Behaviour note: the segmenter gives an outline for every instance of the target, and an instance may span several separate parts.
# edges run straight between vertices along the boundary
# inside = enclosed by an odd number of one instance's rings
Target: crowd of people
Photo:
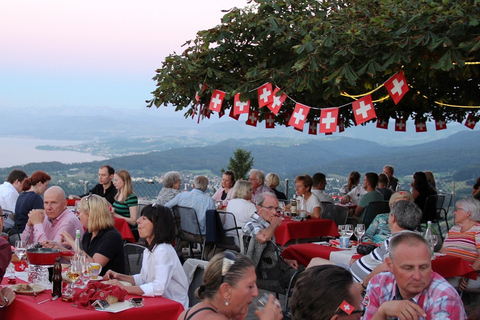
[[[41,243],[46,247],[69,251],[74,245],[75,232],[79,229],[82,236],[82,248],[88,261],[102,265],[102,275],[108,283],[120,286],[130,294],[149,296],[162,296],[179,302],[186,309],[177,319],[220,319],[245,318],[251,303],[258,294],[257,280],[275,280],[286,288],[294,274],[300,271],[291,299],[291,319],[387,319],[467,319],[459,291],[480,288],[480,281],[459,277],[445,279],[433,271],[431,265],[431,247],[419,232],[427,197],[437,193],[432,171],[414,172],[410,191],[401,190],[392,166],[386,165],[381,173],[367,172],[363,177],[356,171],[351,172],[344,189],[343,203],[350,203],[354,209],[350,213],[352,219],[359,219],[370,202],[388,201],[391,211],[377,215],[366,231],[364,241],[378,245],[373,251],[348,265],[338,264],[319,258],[312,259],[306,269],[296,261],[283,258],[275,240],[275,231],[282,223],[279,203],[286,203],[286,210],[291,209],[286,194],[277,189],[281,181],[277,174],[251,169],[246,180],[237,180],[233,171],[228,170],[223,173],[221,186],[212,197],[206,193],[209,183],[207,176],[195,176],[191,190],[180,191],[182,180],[179,172],[174,171],[164,174],[162,189],[155,202],[138,211],[138,201],[129,172],[104,165],[98,171],[99,183],[86,194],[68,196],[78,200],[78,216],[67,207],[67,196],[62,188],[49,185],[51,178],[46,172],[36,171],[30,177],[22,170],[13,170],[0,188],[0,225],[10,239],[20,239],[29,244]],[[176,205],[195,209],[202,235],[207,234],[206,216],[207,210],[217,210],[219,202],[224,210],[233,214],[241,236],[236,240],[241,252],[224,251],[212,256],[204,274],[203,283],[195,294],[202,301],[189,309],[188,293],[189,281],[183,269],[179,253],[173,246],[177,230],[173,212]],[[455,225],[448,232],[441,248],[442,253],[463,259],[475,270],[480,270],[480,177],[473,188],[472,197],[456,202]],[[321,218],[326,204],[336,204],[331,195],[325,193],[326,175],[319,172],[312,175],[305,174],[295,177],[296,197],[300,198],[307,217],[313,219]],[[140,274],[127,275],[122,236],[114,226],[114,219],[124,219],[138,240],[143,240],[145,246]],[[279,319],[283,317],[281,306],[271,294],[264,308],[256,312],[258,319]],[[0,238],[0,279],[10,261],[11,251],[7,240]],[[16,296],[7,287],[0,289],[0,307],[10,305]],[[234,228],[232,219],[224,219],[224,229]],[[231,230],[226,236],[236,237]]]

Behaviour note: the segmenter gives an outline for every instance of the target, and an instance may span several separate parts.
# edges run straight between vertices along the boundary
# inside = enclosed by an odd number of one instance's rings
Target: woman
[[[344,204],[351,202],[354,205],[358,205],[359,200],[361,196],[367,193],[367,192],[363,186],[363,184],[359,184],[360,180],[360,175],[357,171],[352,171],[349,176],[347,185],[346,186],[346,193],[341,200],[341,203]]]
[[[180,173],[176,171],[170,171],[165,174],[163,178],[163,187],[159,193],[156,202],[159,205],[163,205],[172,199],[181,192],[180,189],[181,184],[181,180]]]
[[[279,191],[276,189],[280,183],[280,181],[279,176],[275,173],[268,173],[266,177],[266,185],[273,191],[276,196],[278,200],[287,200],[286,196],[283,192]]]
[[[390,213],[383,213],[376,216],[366,231],[362,238],[362,242],[366,242],[370,243],[379,244],[383,243],[385,240],[391,236],[391,231],[388,222],[389,217]],[[400,191],[395,193],[390,197],[389,204],[391,209],[396,201],[404,200],[413,202],[413,198],[409,191]]]
[[[243,233],[242,228],[247,220],[251,217],[252,214],[256,212],[256,206],[251,202],[252,194],[252,186],[250,182],[244,180],[240,180],[235,183],[233,190],[233,199],[230,200],[227,206],[226,211],[232,213],[235,217],[237,226],[240,227],[239,231],[240,239],[240,243],[239,243],[241,250],[243,252]],[[234,224],[233,219],[229,219],[229,217],[227,214],[224,226],[225,229],[235,228]],[[236,232],[232,230],[232,231],[227,232],[227,236],[236,236]]]
[[[437,192],[436,187],[436,182],[432,171],[427,171],[429,170],[425,171],[424,172],[427,178],[427,181],[434,191]]]
[[[175,238],[175,225],[173,215],[169,208],[162,206],[147,205],[141,212],[141,216],[138,220],[138,229],[140,237],[145,238],[147,245],[143,255],[141,273],[132,276],[119,273],[112,270],[107,271],[104,278],[108,283],[118,285],[125,289],[130,294],[149,296],[161,296],[179,302],[186,308],[188,307],[188,281],[182,266],[175,250],[171,244]],[[124,286],[120,281],[125,281],[133,285],[131,286]]]
[[[246,256],[229,251],[225,251],[214,256],[208,264],[203,277],[203,283],[195,292],[196,298],[204,300],[194,306],[182,312],[177,320],[201,320],[205,319],[212,320],[239,319],[245,319],[250,305],[254,297],[258,296],[258,290],[256,284],[256,276],[254,267],[252,263]],[[266,305],[262,310],[257,310],[255,313],[259,319],[282,319],[282,313],[278,303],[271,294]]]
[[[102,266],[102,271],[100,275],[104,275],[107,270],[124,273],[125,271],[125,257],[123,247],[123,240],[121,235],[118,230],[114,228],[114,221],[111,214],[108,201],[103,197],[96,195],[90,195],[80,199],[78,206],[80,223],[88,230],[84,234],[82,240],[82,248],[86,255],[88,261],[98,263]],[[62,234],[64,241],[61,242],[73,248],[75,244],[75,241],[68,232],[64,231]],[[49,246],[57,248],[63,251],[68,249],[53,242],[48,242]]]
[[[309,215],[313,218],[321,218],[321,203],[319,199],[315,195],[311,193],[311,189],[313,184],[312,178],[308,175],[301,176],[297,176],[295,179],[295,183],[297,195],[304,198],[305,204],[305,208],[307,215]],[[298,209],[298,202],[297,204],[297,211]]]
[[[466,198],[457,202],[457,208],[454,213],[455,217],[455,225],[450,229],[446,238],[440,251],[443,253],[461,258],[468,262],[476,271],[480,270],[480,201],[472,198]],[[465,278],[456,277],[447,279],[453,286],[462,290],[467,288],[472,289],[480,288],[480,279],[474,280],[469,280]]]
[[[391,189],[389,187],[388,189],[389,181],[388,177],[387,175],[383,173],[379,173],[378,176],[378,181],[376,189],[376,191],[380,192],[383,196],[385,201],[389,201],[392,194],[393,193]]]
[[[229,170],[225,171],[224,172],[222,178],[222,184],[221,182],[222,187],[216,191],[212,198],[216,201],[222,201],[223,207],[227,206],[229,201],[232,197],[233,191],[233,187],[235,184],[235,175],[233,171]]]
[[[28,178],[24,179],[23,184],[23,192],[18,196],[15,208],[15,224],[13,233],[22,233],[28,220],[28,215],[31,210],[36,209],[44,209],[43,200],[41,196],[46,190],[52,177],[43,171],[36,171]]]
[[[427,180],[426,174],[423,172],[416,172],[413,176],[412,189],[412,194],[414,201],[419,207],[423,211],[425,207],[426,200],[428,196],[437,194],[435,190],[431,187]]]
[[[126,170],[122,169],[115,172],[114,177],[113,183],[118,191],[115,197],[115,200],[113,204],[115,218],[121,218],[127,221],[131,229],[136,227],[136,222],[138,215],[138,199],[133,190],[133,186],[130,174]]]
[[[332,265],[323,265],[309,268],[300,275],[297,281],[290,300],[291,304],[291,312],[293,320],[312,320],[360,319],[364,312],[362,304],[362,297],[349,271],[341,267]],[[344,312],[349,311],[350,313]]]
[[[346,194],[348,193],[358,185],[360,181],[360,173],[356,171],[352,171],[349,176],[347,180],[347,184],[343,186],[343,193]]]

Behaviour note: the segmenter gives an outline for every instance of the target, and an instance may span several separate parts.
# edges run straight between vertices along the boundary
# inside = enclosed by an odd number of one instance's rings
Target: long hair
[[[98,195],[92,194],[84,197],[80,200],[79,205],[80,210],[84,211],[89,213],[88,224],[88,231],[92,233],[100,230],[104,230],[114,226],[114,222],[112,214],[109,209],[109,205],[106,199]]]
[[[347,192],[351,191],[355,186],[357,186],[360,180],[360,173],[356,171],[352,171],[349,176],[347,182]]]
[[[124,182],[124,186],[123,189],[118,191],[114,199],[121,202],[125,202],[126,198],[131,194],[135,194],[133,190],[133,186],[132,182],[131,177],[128,171],[121,169],[114,173]],[[120,200],[119,197],[119,196],[122,190],[122,198]]]

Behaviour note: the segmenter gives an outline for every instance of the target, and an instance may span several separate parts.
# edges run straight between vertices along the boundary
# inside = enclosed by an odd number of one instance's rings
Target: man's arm
[[[256,238],[258,242],[263,244],[264,243],[271,240],[277,227],[281,225],[282,221],[279,217],[274,217],[267,228],[261,230],[256,234]]]

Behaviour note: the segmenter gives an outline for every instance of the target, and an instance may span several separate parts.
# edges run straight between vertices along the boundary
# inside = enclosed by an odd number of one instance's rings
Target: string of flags
[[[302,132],[312,109],[320,110],[320,117],[318,121],[312,119],[308,124],[308,133],[314,135],[318,133],[332,134],[338,130],[343,133],[345,126],[345,120],[339,116],[339,109],[351,105],[356,126],[376,118],[377,118],[377,128],[388,129],[388,119],[382,119],[377,117],[371,94],[383,86],[385,87],[396,106],[410,89],[403,72],[400,70],[386,81],[383,85],[363,95],[351,96],[345,95],[357,100],[339,107],[323,108],[317,108],[308,106],[295,101],[286,94],[277,86],[274,89],[271,83],[266,83],[252,91],[257,91],[259,109],[266,107],[270,110],[265,116],[265,128],[270,129],[275,128],[275,119],[287,98],[295,103],[294,111],[284,112],[285,125],[291,127]],[[234,103],[230,111],[229,116],[237,121],[242,114],[249,114],[245,124],[256,127],[259,121],[259,111],[252,109],[250,100],[241,99],[241,93],[237,93],[234,97]],[[201,116],[209,118],[212,112],[218,112],[220,119],[224,114],[222,105],[226,95],[224,91],[214,89],[208,105],[200,106],[198,122]],[[473,130],[477,122],[477,118],[474,113],[469,113],[464,125]],[[395,131],[406,132],[406,119],[397,118],[395,122]],[[202,84],[195,97],[196,104],[192,113],[192,118],[194,117],[200,100],[200,96],[205,90],[208,85]],[[415,121],[415,132],[427,132],[425,121]],[[447,128],[444,118],[435,119],[435,130],[443,130]]]

